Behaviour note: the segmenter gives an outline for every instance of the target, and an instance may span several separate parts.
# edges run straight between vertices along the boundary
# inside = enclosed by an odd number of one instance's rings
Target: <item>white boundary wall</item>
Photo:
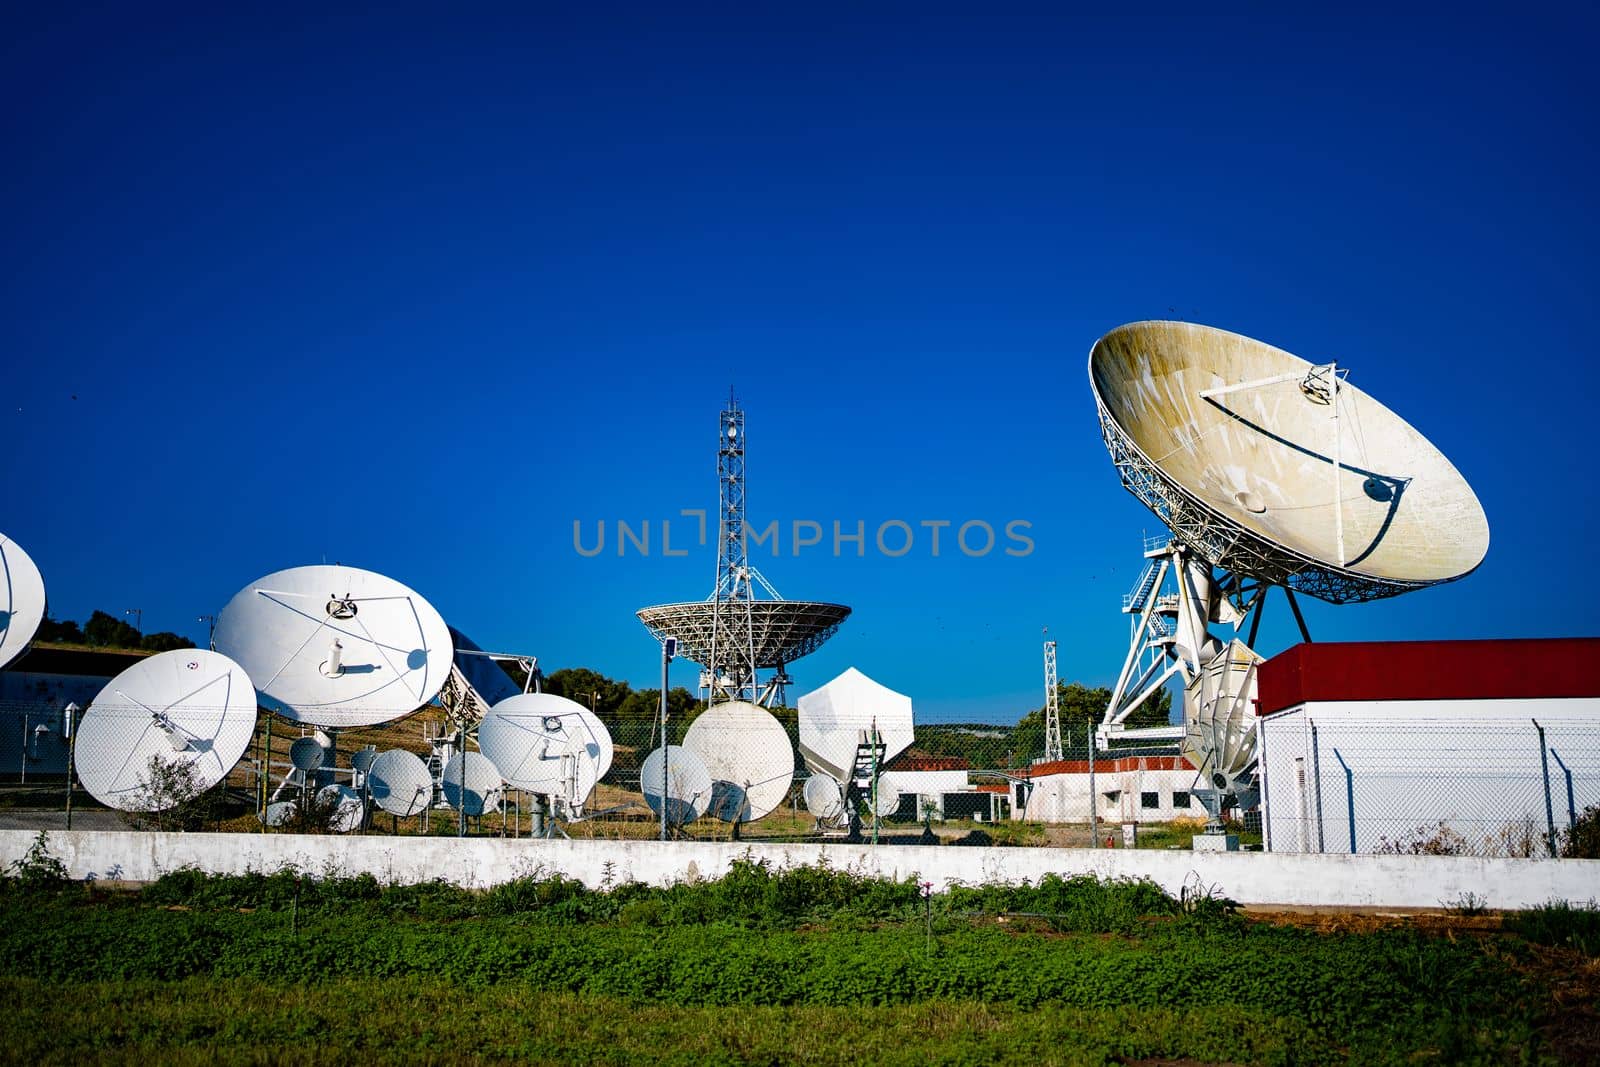
[[[936,885],[1034,881],[1048,874],[1151,879],[1173,894],[1196,879],[1245,904],[1438,908],[1474,892],[1493,908],[1520,908],[1556,899],[1581,902],[1600,895],[1600,860],[1530,860],[1416,856],[1222,853],[1152,850],[839,845],[463,838],[79,831],[51,831],[47,839],[48,852],[65,863],[72,877],[144,882],[186,865],[217,873],[272,871],[291,864],[311,874],[371,874],[383,881],[405,883],[439,879],[482,888],[543,869],[579,879],[591,887],[630,880],[658,884],[720,877],[737,857],[748,856],[781,865],[826,864],[890,878],[918,877]],[[19,860],[36,839],[37,831],[0,830],[0,867]]]

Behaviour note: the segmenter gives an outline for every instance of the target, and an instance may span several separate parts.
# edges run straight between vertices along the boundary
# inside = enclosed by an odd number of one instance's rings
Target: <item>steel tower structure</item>
[[[730,391],[729,403],[719,416],[718,471],[719,490],[718,541],[710,662],[705,665],[710,673],[710,701],[715,702],[720,691],[730,699],[756,701],[759,697],[755,640],[753,576],[764,583],[749,565],[745,525],[745,437],[744,414]]]
[[[1046,698],[1045,709],[1045,729],[1044,760],[1057,761],[1064,759],[1060,720],[1057,668],[1057,646],[1054,640],[1044,640],[1044,665]]]

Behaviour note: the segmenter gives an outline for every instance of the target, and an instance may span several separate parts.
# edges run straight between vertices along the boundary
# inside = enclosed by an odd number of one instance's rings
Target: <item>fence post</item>
[[[1272,852],[1272,842],[1267,777],[1266,738],[1263,721],[1258,718],[1255,724],[1257,739],[1257,775],[1260,793],[1260,802],[1264,852]]]
[[[1553,815],[1553,809],[1548,768],[1548,752],[1545,741],[1545,729],[1535,720],[1530,720],[1538,733],[1540,749],[1545,808],[1547,819],[1547,847],[1552,858],[1556,855],[1556,836]]]
[[[1317,728],[1313,720],[1308,719],[1312,749],[1312,769],[1315,792],[1315,815],[1317,850],[1319,854],[1325,852],[1325,839],[1323,805],[1320,770],[1320,748]]]
[[[1357,840],[1354,807],[1353,772],[1336,746],[1332,751],[1344,771],[1346,779],[1347,809],[1350,853],[1355,854],[1357,850]]]
[[[1574,785],[1573,775],[1571,770],[1560,757],[1558,752],[1551,747],[1549,751],[1551,756],[1556,760],[1564,775],[1569,818],[1569,829],[1575,826],[1576,820]]]

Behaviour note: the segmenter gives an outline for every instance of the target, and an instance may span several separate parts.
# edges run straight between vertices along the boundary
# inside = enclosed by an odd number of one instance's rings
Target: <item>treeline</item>
[[[56,620],[48,617],[42,622],[34,640],[52,643],[86,645],[99,648],[134,649],[156,652],[195,647],[194,642],[173,632],[165,631],[143,634],[123,620],[97,609],[82,626],[74,620]]]

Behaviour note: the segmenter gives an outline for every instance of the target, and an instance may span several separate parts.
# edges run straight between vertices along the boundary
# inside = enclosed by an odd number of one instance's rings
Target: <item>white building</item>
[[[1109,756],[1095,761],[1095,787],[1098,817],[1106,822],[1145,823],[1168,822],[1178,818],[1205,818],[1204,808],[1188,792],[1195,781],[1195,769],[1179,756]],[[1085,823],[1089,822],[1089,764],[1087,760],[1066,760],[1035,764],[1024,773],[1027,780],[1013,784],[1013,817],[1035,821]]]
[[[1272,851],[1349,852],[1442,852],[1487,855],[1541,855],[1583,808],[1600,802],[1600,639],[1301,644],[1263,663],[1258,676],[1259,756],[1265,845]]]

